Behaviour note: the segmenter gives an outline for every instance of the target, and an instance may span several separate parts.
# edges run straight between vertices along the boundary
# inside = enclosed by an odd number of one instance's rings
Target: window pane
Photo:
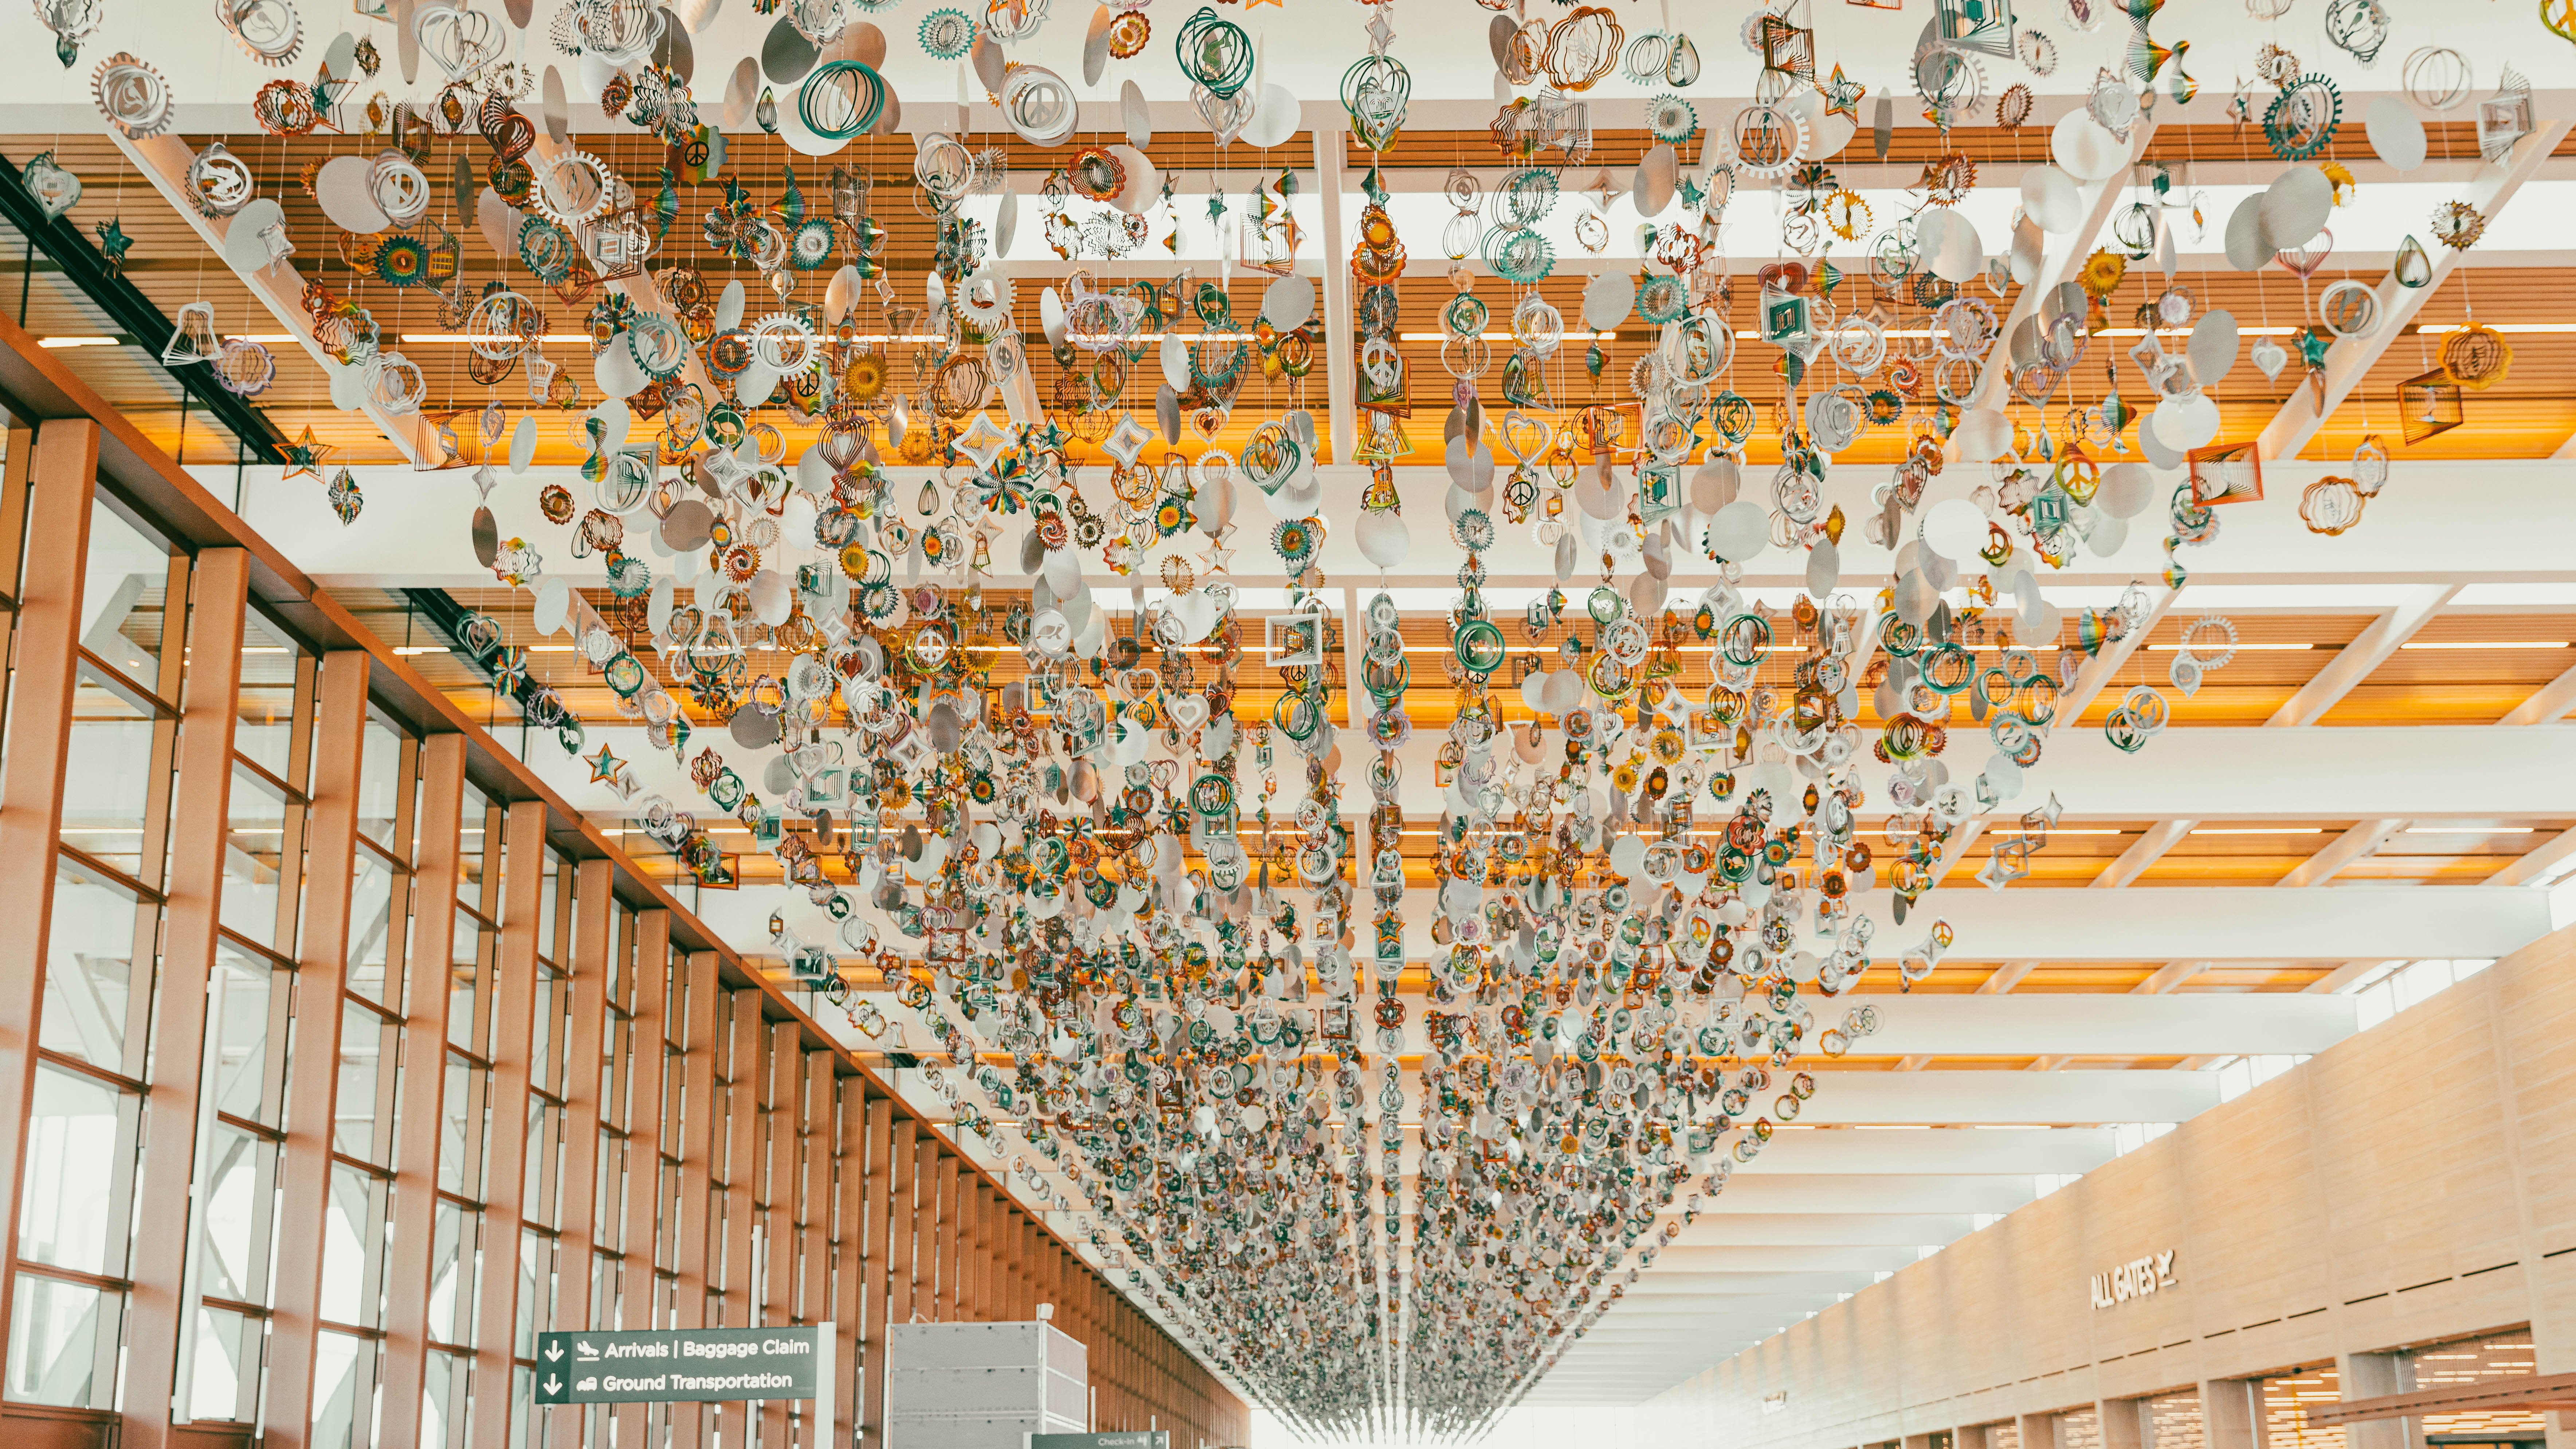
[[[353,1157],[382,1164],[388,1161],[392,1136],[392,1122],[378,1123],[379,1113],[391,1109],[384,1089],[395,1064],[397,1028],[381,1016],[355,1003],[344,1002],[341,1050],[334,1137],[336,1150]]]
[[[94,503],[86,563],[82,615],[82,645],[149,687],[155,683],[165,631],[163,614],[170,573],[170,552],[131,525],[103,502]]]
[[[113,1357],[122,1309],[122,1295],[24,1273],[16,1279],[8,1349],[7,1398],[22,1402],[93,1408],[113,1407]]]
[[[236,770],[229,794],[227,848],[224,853],[220,924],[256,943],[286,952],[293,950],[292,936],[282,945],[277,936],[286,804],[263,782],[244,771]]]
[[[128,1059],[129,1017],[136,1004],[131,998],[132,962],[139,906],[128,894],[66,870],[57,876],[40,1031],[41,1046],[132,1076],[140,1064]]]
[[[399,855],[402,843],[394,840],[402,759],[403,736],[372,716],[365,724],[360,765],[358,827],[362,833]]]
[[[345,1449],[354,1442],[359,1397],[368,1390],[362,1379],[373,1379],[374,1346],[355,1338],[325,1330],[316,1338],[314,1374],[316,1389],[310,1444],[313,1449]]]
[[[68,744],[61,835],[66,843],[158,886],[141,868],[142,837],[154,764],[154,720],[123,697],[98,686],[94,672],[84,669],[76,692]]]
[[[276,1155],[274,1146],[220,1121],[213,1126],[208,1151],[208,1192],[201,1216],[202,1287],[207,1296],[257,1303],[266,1302],[276,1184]]]
[[[304,787],[288,775],[299,656],[289,640],[256,612],[246,607],[235,740],[235,749],[290,784]]]
[[[221,975],[220,1038],[217,1043],[218,1109],[246,1119],[278,1126],[284,1071],[284,1042],[277,1019],[293,984],[291,974],[276,969],[271,962],[218,938],[216,971]]]
[[[128,1121],[138,1107],[134,1100],[110,1086],[39,1062],[35,1074],[18,1240],[21,1259],[110,1276],[122,1276],[128,1247],[118,1180],[120,1161],[131,1161]]]
[[[481,902],[489,802],[479,790],[470,783],[464,787],[459,846],[461,865],[459,897],[470,902]]]
[[[256,1408],[245,1402],[246,1388],[255,1394],[265,1325],[231,1310],[200,1304],[189,1382],[188,1410],[197,1421],[244,1421]]]
[[[479,1200],[482,1196],[485,1178],[482,1160],[490,1072],[451,1058],[446,1066],[438,1182],[442,1189]]]
[[[325,1254],[318,1313],[325,1320],[360,1327],[376,1327],[381,1317],[381,1272],[385,1184],[345,1164],[333,1164],[329,1208],[325,1218]]]
[[[474,1336],[473,1309],[480,1214],[443,1200],[437,1204],[434,1218],[427,1332],[435,1341],[471,1348]]]
[[[476,1011],[480,985],[483,930],[479,919],[461,910],[457,913],[451,955],[448,1041],[482,1055],[485,1037],[484,1024],[477,1020]]]
[[[401,1006],[401,991],[388,965],[394,934],[393,914],[397,904],[396,881],[390,864],[366,848],[356,849],[350,927],[348,986],[351,990],[392,1008]]]

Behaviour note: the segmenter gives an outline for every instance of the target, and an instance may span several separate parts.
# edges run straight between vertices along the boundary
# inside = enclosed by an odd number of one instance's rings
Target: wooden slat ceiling
[[[2408,448],[2394,404],[2397,384],[2433,366],[2439,337],[2398,338],[2304,452],[2308,458],[2344,458],[2369,433],[2406,459],[2547,457],[2576,432],[2576,403],[2550,382],[2576,363],[2576,333],[2510,333],[2515,365],[2503,380],[2466,398],[2467,424]],[[101,136],[0,136],[0,152],[21,163],[46,148],[87,182],[71,220],[86,234],[113,217],[135,240],[128,273],[166,313],[193,299],[213,302],[219,330],[265,337],[283,331]],[[834,165],[881,176],[873,214],[891,235],[885,258],[897,297],[917,299],[933,228],[910,183],[908,139],[864,140],[820,164],[794,157],[772,137],[733,140],[728,169],[763,205],[777,201],[791,164],[810,207],[826,206]],[[370,307],[390,335],[452,331],[428,295],[356,278],[336,254],[332,230],[297,180],[306,164],[376,147],[361,137],[283,139],[257,135],[225,138],[284,207],[301,249],[293,265]],[[2576,322],[2576,273],[2556,268],[2462,269],[2425,302],[2419,326]],[[2194,291],[2201,309],[2225,306],[2247,327],[2296,327],[2311,318],[2311,299],[2344,275],[2377,283],[2381,268],[2342,269],[2331,258],[2307,283],[2287,272],[2186,271],[2173,281]],[[290,437],[309,425],[342,462],[389,462],[396,455],[363,417],[330,409],[323,374],[289,345],[275,344],[279,377],[258,402]],[[160,339],[142,348],[77,348],[63,358],[167,446],[179,444],[178,394],[153,361]],[[1311,163],[1311,139],[1302,135],[1275,151],[1215,150],[1207,137],[1157,139],[1156,158],[1182,175],[1182,224],[1203,241],[1208,167],[1237,177]],[[1628,401],[1627,374],[1654,334],[1634,318],[1609,342],[1598,383],[1583,368],[1588,339],[1570,341],[1542,371],[1559,406]],[[493,258],[446,181],[460,156],[479,169],[489,153],[478,137],[440,139],[426,168],[441,194],[434,215],[461,240],[469,280],[506,279],[536,294],[516,262]],[[464,347],[417,343],[406,352],[429,376],[437,408],[529,405],[520,376],[486,389],[464,377]],[[1411,261],[1400,288],[1402,332],[1438,334],[1450,263],[1436,234],[1406,238]],[[2213,391],[2226,412],[2226,436],[2252,435],[2301,383],[2295,364],[2270,381],[2243,360]],[[695,259],[712,282],[745,279],[756,311],[768,296],[750,267],[708,258],[699,225],[717,190],[682,185],[679,217],[656,264]],[[1307,381],[1249,382],[1217,444],[1238,450],[1252,427],[1293,405],[1328,414],[1321,361]],[[2124,355],[2133,338],[2102,336],[2046,411],[2099,402],[2109,380],[2137,407],[2148,393]],[[1427,462],[1450,385],[1436,340],[1404,343],[1417,415],[1406,429]],[[2259,133],[2216,124],[2161,129],[2149,154],[2158,161],[2239,160],[2260,152]],[[1742,344],[1726,384],[1755,403],[1760,417],[1749,456],[1773,460],[1772,407],[1782,395],[1771,348]],[[1444,173],[1455,160],[1494,164],[1481,131],[1406,135],[1387,164]],[[28,322],[41,335],[99,335],[105,324],[41,272],[29,289]],[[581,138],[649,198],[664,151],[640,132]],[[1984,127],[1952,132],[1952,149],[1993,164],[2041,158],[2045,137]],[[1570,190],[1633,161],[1644,132],[1602,130],[1593,160],[1563,176]],[[2106,301],[2111,326],[2124,329],[2166,280],[2141,263]],[[1847,272],[1835,301],[1850,309],[1869,305],[1865,250],[1848,242],[1825,254]],[[1859,465],[1894,461],[1908,437],[1904,424],[1869,430],[1841,459]],[[1938,133],[1911,127],[1895,132],[1890,164],[1914,164],[1939,153]],[[1563,270],[1535,288],[1567,317],[1579,318],[1583,276]],[[1016,173],[1040,172],[1071,149],[1047,154],[1009,136],[995,143]],[[1476,283],[1501,332],[1519,291],[1486,275]],[[1257,313],[1263,276],[1239,272],[1229,293],[1238,319]],[[1150,360],[1131,371],[1125,404],[1148,410],[1157,373]],[[2461,122],[2433,127],[2434,155],[2473,153]],[[572,342],[545,349],[576,378],[588,380],[587,349]],[[581,309],[546,296],[550,332],[579,332]],[[567,428],[546,432],[541,462],[578,462]],[[1039,283],[1022,283],[1016,312],[1023,330],[1036,334]],[[189,461],[219,461],[231,440],[210,431],[195,438]],[[1751,326],[1751,281],[1738,277],[1731,321]],[[2330,155],[2368,155],[2357,125],[2346,125]],[[20,252],[15,237],[0,236],[0,294]],[[1340,257],[1347,243],[1314,235],[1302,255]],[[1897,328],[1921,328],[1925,313],[1908,303],[1891,307]],[[1484,386],[1491,394],[1509,345],[1497,343]],[[1866,135],[1839,159],[1848,166],[1870,159]],[[1022,199],[1022,230],[1035,232],[1038,198]],[[818,297],[828,272],[804,277],[798,296]],[[1249,205],[1239,179],[1227,200],[1237,221]],[[809,441],[813,429],[781,425],[795,447]],[[1162,255],[1160,216],[1142,259]],[[1051,386],[1059,369],[1041,356],[1041,386]],[[1924,340],[1898,338],[1897,351],[1925,349]],[[1987,184],[2007,184],[2005,163]]]

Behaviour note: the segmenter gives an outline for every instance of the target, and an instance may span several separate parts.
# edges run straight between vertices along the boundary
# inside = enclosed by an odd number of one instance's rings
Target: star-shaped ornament
[[[1857,125],[1859,104],[1868,91],[1866,86],[1847,77],[1841,66],[1837,64],[1827,82],[1819,88],[1826,99],[1828,115],[1841,115],[1851,118]]]
[[[283,447],[289,470],[282,476],[288,480],[300,477],[322,478],[321,465],[334,449],[315,438],[308,423],[296,439]]]
[[[608,744],[603,743],[595,754],[585,759],[591,768],[591,782],[613,784],[628,763],[616,757]]]
[[[121,271],[134,240],[123,232],[120,220],[112,218],[96,227],[99,248],[111,275],[121,275]]]

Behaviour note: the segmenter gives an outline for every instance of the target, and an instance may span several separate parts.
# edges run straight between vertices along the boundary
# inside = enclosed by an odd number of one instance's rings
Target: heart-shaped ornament
[[[491,14],[449,5],[435,5],[417,10],[414,19],[415,34],[421,49],[452,80],[462,80],[499,57],[502,50],[501,26]]]
[[[2305,280],[2310,278],[2324,265],[2333,248],[2334,239],[2330,229],[2320,229],[2310,241],[2300,247],[2284,248],[2275,253],[2275,260],[2286,269]]]
[[[82,182],[75,174],[55,162],[51,150],[39,154],[27,163],[22,173],[22,178],[48,220],[60,219],[80,200],[83,190]]]
[[[2276,339],[2267,336],[2256,341],[2248,352],[2248,358],[2257,369],[2262,372],[2268,381],[2275,380],[2287,364],[2288,354]]]

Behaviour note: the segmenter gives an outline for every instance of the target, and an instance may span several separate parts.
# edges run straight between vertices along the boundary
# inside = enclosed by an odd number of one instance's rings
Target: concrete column
[[[2253,1385],[2249,1380],[2205,1380],[2200,1387],[2206,1449],[2256,1449],[2259,1439],[2253,1407]]]
[[[2057,1449],[2055,1413],[2024,1413],[2017,1416],[2021,1449]]]
[[[2097,1401],[2096,1410],[2103,1449],[2146,1449],[2146,1401],[2138,1399],[2110,1399]]]
[[[2400,1382],[2402,1355],[2390,1353],[2349,1353],[2338,1355],[2339,1397],[2345,1401],[2383,1397],[2405,1391]],[[2366,1420],[2346,1426],[2346,1449],[2422,1449],[2422,1430],[2417,1419]]]

